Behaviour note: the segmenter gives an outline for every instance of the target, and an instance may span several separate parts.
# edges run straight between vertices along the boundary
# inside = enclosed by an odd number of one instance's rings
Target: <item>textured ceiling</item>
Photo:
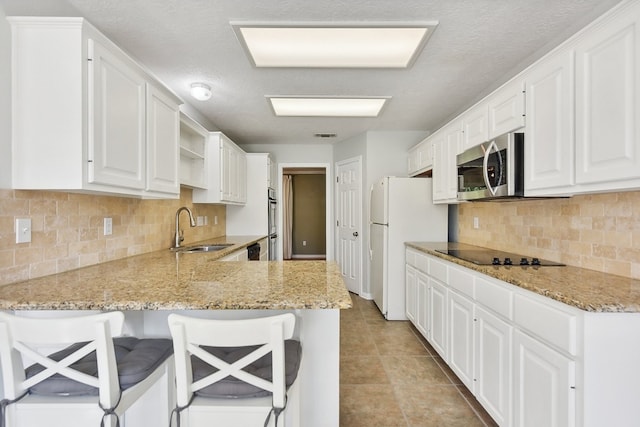
[[[221,130],[239,144],[276,143],[324,143],[344,140],[368,130],[434,130],[584,25],[615,4],[618,0],[256,0],[0,0],[0,5],[7,15],[83,16],[114,41],[142,62],[176,93],[210,121],[209,130]],[[373,21],[406,22],[439,20],[437,29],[411,68],[404,70],[278,69],[257,69],[252,66],[230,25],[230,21],[287,22],[352,22]],[[379,118],[293,118],[275,117],[266,99],[268,95],[392,96]],[[191,82],[205,82],[213,88],[213,98],[204,102],[192,100],[187,93]],[[319,133],[337,133],[337,139],[320,140],[312,135]]]

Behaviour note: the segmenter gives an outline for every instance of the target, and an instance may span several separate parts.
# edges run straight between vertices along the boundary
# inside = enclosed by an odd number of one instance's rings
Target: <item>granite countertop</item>
[[[297,261],[293,262],[259,261],[221,262],[217,260],[264,238],[266,236],[228,236],[183,245],[188,246],[198,243],[233,243],[230,247],[216,252],[187,254],[165,250],[135,256],[0,287],[0,309],[13,310],[63,309],[84,310],[176,310],[181,309],[206,310],[229,309],[348,309],[352,303],[336,262],[314,261]]]
[[[489,266],[476,265],[436,251],[444,249],[478,249],[478,247],[459,243],[407,242],[407,246],[468,268],[528,290],[589,312],[640,312],[640,280],[628,278],[572,266],[551,267]]]

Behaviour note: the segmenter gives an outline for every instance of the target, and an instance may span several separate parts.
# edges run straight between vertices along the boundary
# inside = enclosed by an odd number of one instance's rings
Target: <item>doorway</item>
[[[329,216],[330,202],[328,165],[296,165],[282,164],[280,170],[280,213],[281,259],[290,260],[331,259]]]

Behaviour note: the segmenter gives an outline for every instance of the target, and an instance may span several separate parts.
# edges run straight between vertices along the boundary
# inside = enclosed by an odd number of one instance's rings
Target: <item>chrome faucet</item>
[[[179,217],[181,212],[185,210],[188,212],[191,227],[195,227],[196,225],[193,215],[191,211],[188,207],[184,206],[178,209],[176,213],[175,222],[175,244],[174,248],[180,248],[180,243],[184,240],[183,231],[179,227]]]

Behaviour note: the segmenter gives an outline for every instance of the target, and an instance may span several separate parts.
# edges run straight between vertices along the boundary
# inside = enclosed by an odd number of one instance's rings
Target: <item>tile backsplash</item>
[[[626,192],[575,196],[571,198],[498,202],[467,203],[458,205],[458,238],[460,242],[535,256],[571,265],[633,278],[640,279],[640,192]],[[477,218],[478,228],[474,228],[474,218]]]
[[[181,226],[184,230],[185,243],[224,235],[226,226],[226,208],[222,205],[192,204],[192,190],[183,188],[179,200],[144,200],[132,198],[90,195],[61,192],[12,190],[0,190],[0,285],[11,283],[117,259],[171,247],[174,239],[176,210],[182,206],[188,206],[195,216],[207,216],[209,225],[192,228],[188,226],[188,215],[181,212]],[[32,218],[32,243],[15,244],[15,218]],[[103,236],[103,220],[106,216],[112,218],[112,235]],[[217,215],[218,225],[213,223]]]

